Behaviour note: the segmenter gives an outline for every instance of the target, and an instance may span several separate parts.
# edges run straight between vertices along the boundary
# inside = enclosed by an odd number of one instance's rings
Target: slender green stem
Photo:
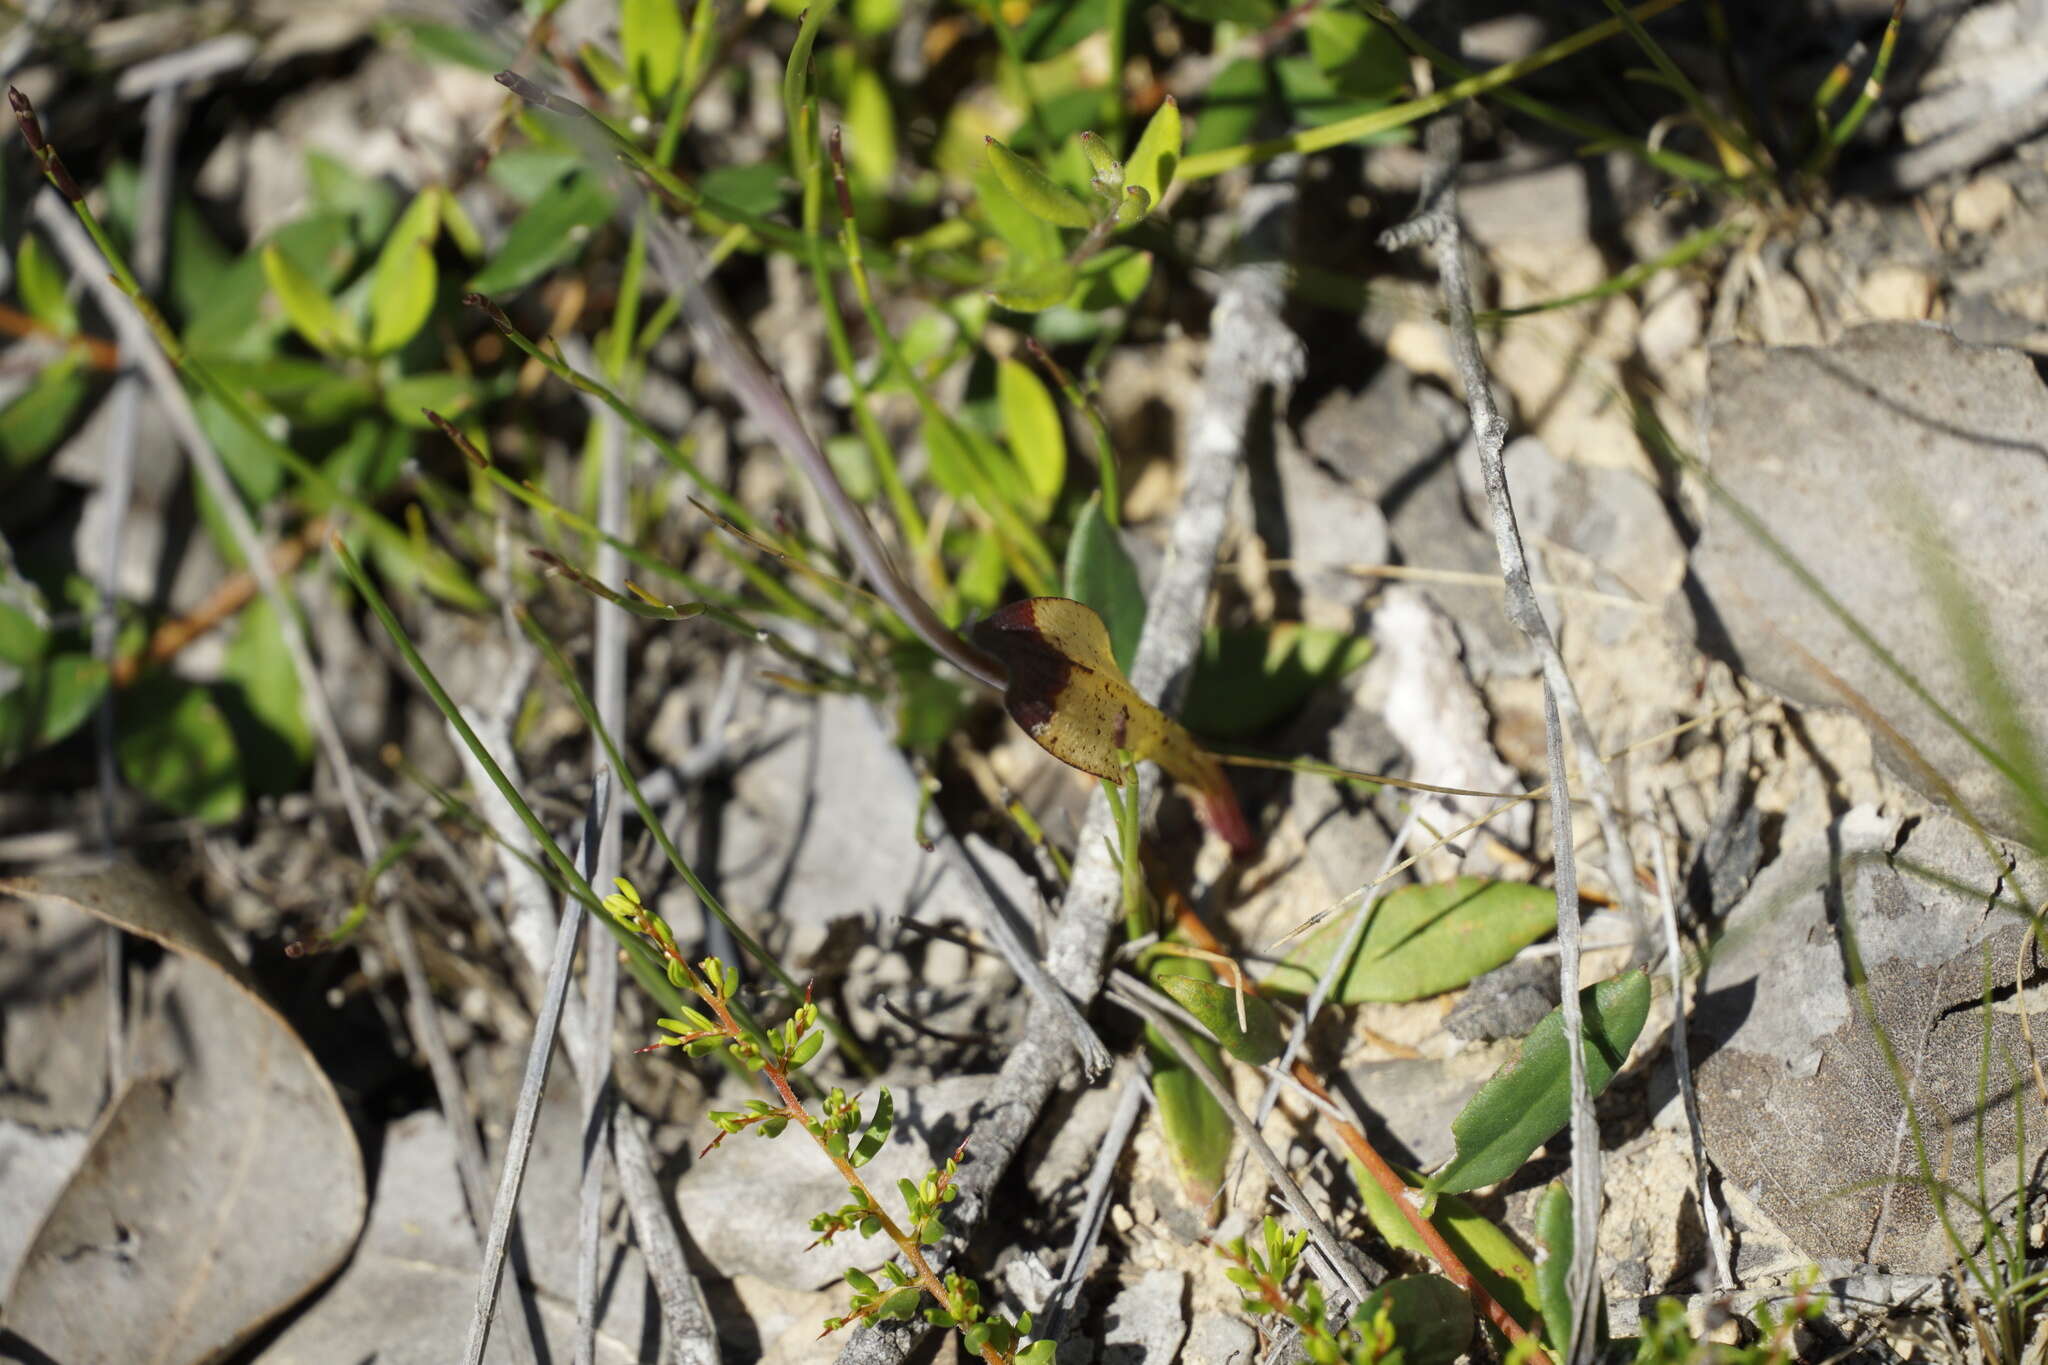
[[[1728,125],[1711,104],[1620,0],[1606,0],[1607,6],[1638,46],[1649,58],[1666,84],[1684,100],[1718,146],[1737,154],[1752,166],[1758,164],[1757,150],[1744,133]]]
[[[697,897],[704,910],[723,924],[746,953],[780,982],[792,1007],[804,1003],[807,993],[762,944],[732,917],[717,896],[705,885],[668,835],[664,824],[646,800],[612,733],[604,725],[577,675],[553,640],[523,608],[514,608],[514,615],[569,694],[575,708],[601,744],[612,770],[629,795],[649,832],[653,834],[667,861]],[[840,1047],[867,1075],[875,1074],[852,1034],[822,1012],[819,1019],[831,1030]]]
[[[1592,150],[1622,150],[1681,179],[1700,184],[1724,184],[1729,180],[1725,172],[1704,162],[1648,144],[1569,113],[1508,85],[1494,92],[1493,99],[1538,121],[1560,128],[1586,140]],[[1402,44],[1445,74],[1460,80],[1474,78],[1473,70],[1430,43],[1379,0],[1362,0],[1367,13],[1390,30]]]
[[[1290,153],[1304,153],[1330,148],[1412,124],[1472,97],[1492,93],[1531,73],[1554,64],[1622,32],[1620,20],[1609,19],[1571,35],[1527,56],[1458,82],[1434,94],[1319,127],[1300,130],[1282,137],[1226,148],[1186,158],[1175,177],[1180,180],[1206,179],[1237,167],[1266,161]],[[1640,21],[1680,5],[1685,0],[1648,0],[1630,12]]]
[[[1007,560],[1027,589],[1038,596],[1051,592],[1054,579],[1054,562],[1043,541],[998,488],[991,473],[981,464],[975,443],[970,440],[956,419],[939,406],[916,367],[906,358],[881,312],[866,268],[863,246],[850,216],[842,220],[841,241],[852,281],[865,317],[888,364],[904,378],[925,420],[945,429],[967,457],[966,466],[976,500],[991,519]]]
[[[1747,230],[1748,224],[1739,220],[1730,220],[1694,232],[1655,259],[1637,264],[1588,289],[1536,303],[1476,314],[1476,321],[1483,325],[1556,310],[1634,290],[1664,271],[1685,265],[1714,247]]]
[[[1894,0],[1892,12],[1883,34],[1872,70],[1857,98],[1840,122],[1831,128],[1825,128],[1825,106],[1818,110],[1823,123],[1823,135],[1803,169],[1808,177],[1817,177],[1827,170],[1865,119],[1882,91],[1896,47],[1906,0]]]
[[[1069,403],[1082,413],[1090,429],[1097,456],[1104,517],[1110,526],[1119,528],[1121,495],[1116,454],[1105,418],[1092,398],[1083,392],[1071,374],[1053,358],[1035,338],[1026,337],[1026,347],[1048,373]]]

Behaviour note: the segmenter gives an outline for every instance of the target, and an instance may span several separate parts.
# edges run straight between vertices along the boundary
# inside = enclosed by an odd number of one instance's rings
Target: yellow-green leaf
[[[845,99],[848,169],[853,188],[862,194],[879,198],[887,193],[898,156],[893,111],[886,83],[874,66],[857,63],[849,76]]]
[[[1156,978],[1159,988],[1193,1014],[1227,1052],[1250,1065],[1261,1066],[1279,1055],[1285,1043],[1277,1016],[1268,1001],[1225,984],[1176,973]],[[1241,1006],[1244,1020],[1238,1019]]]
[[[1525,1041],[1520,1056],[1481,1087],[1452,1123],[1457,1155],[1429,1177],[1425,1194],[1464,1192],[1492,1184],[1513,1174],[1536,1148],[1564,1129],[1570,1117],[1569,1065],[1561,1007],[1547,1015]],[[1646,972],[1638,968],[1583,990],[1580,995],[1587,1081],[1592,1093],[1598,1095],[1623,1065],[1646,1020],[1651,990]]]
[[[684,36],[679,0],[622,0],[620,13],[621,39],[626,66],[633,83],[651,105],[667,99],[680,74]]]
[[[1059,227],[1087,229],[1095,225],[1096,216],[1080,198],[1054,182],[1033,164],[993,137],[986,138],[988,162],[1003,186],[1018,203],[1032,214]]]
[[[1125,186],[1143,188],[1147,195],[1149,206],[1157,206],[1175,177],[1182,153],[1183,127],[1176,100],[1169,95],[1150,120],[1137,145],[1125,163]]]
[[[36,233],[24,232],[18,249],[16,268],[16,286],[26,310],[41,323],[63,337],[74,336],[78,330],[77,312],[67,294],[65,277],[52,258],[43,250]]]
[[[1045,385],[1028,366],[1011,358],[998,364],[997,395],[1005,433],[1030,492],[1048,509],[1063,487],[1067,458],[1065,435],[1055,403]]]
[[[265,279],[293,328],[314,348],[328,355],[361,350],[360,331],[319,283],[301,270],[274,242],[264,247],[261,258]]]
[[[1414,1000],[1452,990],[1504,962],[1555,925],[1555,895],[1545,888],[1462,876],[1447,883],[1400,888],[1367,912],[1373,915],[1349,967],[1338,980],[1330,997],[1335,1004]],[[1286,995],[1307,996],[1345,938],[1349,917],[1342,917],[1317,930],[1263,980],[1260,989]]]
[[[1530,1260],[1504,1231],[1455,1195],[1440,1196],[1428,1221],[1441,1234],[1446,1244],[1488,1292],[1517,1322],[1534,1331],[1538,1325],[1536,1270]],[[1351,1166],[1364,1206],[1374,1226],[1391,1247],[1426,1260],[1430,1258],[1426,1245],[1390,1195],[1353,1159]],[[1419,1187],[1422,1181],[1413,1173],[1396,1167],[1398,1173],[1410,1187]]]
[[[1026,267],[1000,280],[990,291],[990,297],[1000,306],[1019,312],[1038,312],[1058,304],[1073,291],[1077,275],[1075,267],[1063,260],[1051,260]]]
[[[1144,1033],[1153,1068],[1151,1082],[1170,1163],[1191,1205],[1208,1213],[1224,1178],[1234,1136],[1229,1120],[1201,1080],[1182,1064],[1150,1023]],[[1185,958],[1160,958],[1146,972],[1156,986],[1172,975],[1203,979],[1211,974],[1204,964]],[[1220,1055],[1214,1043],[1198,1037],[1188,1037],[1189,1046],[1216,1075],[1221,1075]]]
[[[443,188],[437,187],[432,192],[439,196],[441,221],[450,238],[463,255],[472,260],[482,256],[483,246],[481,235],[455,195]]]
[[[435,187],[419,193],[385,239],[373,272],[370,299],[370,352],[379,356],[400,348],[416,334],[432,311],[439,277],[431,249],[440,229],[443,192]]]

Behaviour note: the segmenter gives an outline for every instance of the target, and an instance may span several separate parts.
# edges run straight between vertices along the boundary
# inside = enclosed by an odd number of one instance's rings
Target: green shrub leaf
[[[1103,515],[1099,492],[1084,506],[1068,544],[1064,578],[1065,595],[1094,609],[1104,622],[1118,666],[1129,671],[1145,619],[1146,603],[1135,566],[1117,530]]]
[[[1520,1058],[1501,1070],[1475,1094],[1452,1124],[1457,1154],[1426,1182],[1425,1193],[1469,1191],[1504,1179],[1518,1169],[1531,1153],[1565,1127],[1570,1115],[1569,1065],[1560,1007],[1547,1015],[1525,1041]],[[1647,1017],[1650,989],[1647,973],[1639,968],[1581,991],[1585,1061],[1591,1093],[1599,1095],[1623,1064]]]
[[[993,137],[986,138],[988,163],[1000,182],[1014,200],[1032,215],[1059,227],[1086,229],[1094,226],[1096,216],[1080,198],[1054,182],[1033,164]]]
[[[1186,975],[1163,975],[1156,980],[1161,990],[1189,1011],[1229,1054],[1253,1066],[1263,1065],[1279,1055],[1285,1042],[1276,1013],[1269,1002],[1248,992],[1241,997],[1245,1018],[1241,1026],[1238,1018],[1239,992],[1231,986]]]
[[[1151,1082],[1170,1163],[1190,1204],[1199,1209],[1208,1209],[1222,1184],[1234,1137],[1228,1118],[1199,1078],[1185,1067],[1149,1023],[1144,1032],[1153,1067]],[[1206,978],[1211,974],[1206,966],[1190,959],[1166,957],[1155,962],[1146,972],[1155,986],[1170,974]],[[1221,1075],[1220,1055],[1214,1043],[1192,1036],[1188,1045],[1216,1074]]]
[[[1383,1307],[1394,1330],[1401,1365],[1448,1365],[1462,1355],[1471,1341],[1475,1320],[1470,1297],[1447,1279],[1433,1274],[1420,1274],[1388,1280],[1364,1300],[1354,1312],[1354,1320],[1370,1321]]]
[[[1205,631],[1181,718],[1190,730],[1212,739],[1233,740],[1252,736],[1292,714],[1318,686],[1334,681],[1363,665],[1373,652],[1370,638],[1291,621],[1268,625]]]
[[[385,240],[373,272],[370,299],[370,353],[380,356],[400,348],[417,333],[433,309],[438,278],[432,247],[439,231],[443,191],[434,186],[418,194]]]
[[[1569,1341],[1572,1317],[1572,1306],[1568,1283],[1569,1271],[1574,1252],[1573,1202],[1565,1182],[1555,1180],[1545,1191],[1538,1204],[1535,1218],[1537,1238],[1544,1244],[1545,1256],[1536,1268],[1536,1285],[1546,1335],[1553,1350],[1562,1350]]]
[[[1403,887],[1386,896],[1375,909],[1352,963],[1333,988],[1330,1001],[1340,1004],[1415,1000],[1452,990],[1508,960],[1521,948],[1543,936],[1555,923],[1555,894],[1544,888],[1467,876],[1442,884]],[[1345,937],[1348,921],[1341,916],[1313,933],[1261,982],[1261,989],[1290,996],[1308,996]]]
[[[275,612],[268,598],[259,597],[243,610],[223,667],[226,686],[216,698],[235,733],[246,785],[255,792],[276,795],[296,789],[312,757],[314,738],[301,706],[302,690]]]
[[[236,745],[229,723],[207,689],[165,674],[146,679],[123,694],[117,750],[124,776],[131,785],[172,811],[210,821],[229,821],[241,813],[245,797]]]
[[[361,339],[354,321],[344,314],[330,294],[314,278],[302,271],[275,241],[264,248],[261,255],[264,277],[292,327],[315,349],[329,356],[361,349]]]
[[[1003,277],[990,289],[990,298],[1002,307],[1021,313],[1041,312],[1061,302],[1073,292],[1077,275],[1075,267],[1062,259],[1028,265]]]
[[[1537,1323],[1536,1268],[1506,1232],[1455,1195],[1440,1196],[1428,1221],[1496,1302],[1521,1324],[1533,1328]],[[1427,1261],[1430,1255],[1426,1245],[1386,1191],[1354,1160],[1351,1167],[1367,1213],[1376,1229],[1391,1247]],[[1412,1188],[1422,1183],[1412,1172],[1395,1168]]]
[[[1148,197],[1147,207],[1156,207],[1177,173],[1183,146],[1183,127],[1177,101],[1169,95],[1151,118],[1132,153],[1126,161],[1124,179],[1126,187],[1142,189]]]
[[[36,233],[24,232],[18,249],[16,267],[16,287],[25,308],[38,321],[62,337],[72,337],[79,330],[76,310],[67,294],[64,274],[50,255],[44,251]]]
[[[1038,376],[1024,363],[1006,358],[997,368],[997,394],[1004,430],[1028,488],[1043,507],[1049,508],[1064,485],[1067,460],[1065,433],[1052,396]]]
[[[875,1110],[859,1142],[848,1158],[851,1165],[857,1168],[865,1165],[880,1152],[894,1124],[893,1099],[890,1091],[884,1086],[880,1091]]]
[[[595,175],[579,171],[544,192],[520,217],[491,261],[467,284],[470,291],[499,295],[522,287],[576,252],[589,231],[610,218],[612,200]]]
[[[620,35],[626,66],[634,85],[650,107],[656,107],[666,100],[678,80],[685,41],[680,0],[622,0],[620,11]]]

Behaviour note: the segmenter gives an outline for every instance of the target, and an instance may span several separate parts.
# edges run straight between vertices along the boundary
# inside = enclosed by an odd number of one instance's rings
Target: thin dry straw
[[[1047,1299],[1037,1337],[1058,1341],[1063,1320],[1074,1308],[1087,1271],[1087,1263],[1106,1218],[1115,1170],[1150,1095],[1150,1067],[1140,1053],[1123,1085],[1088,1178],[1083,1207],[1061,1275]]]
[[[581,904],[572,896],[565,899],[540,1014],[536,1020],[511,1131],[509,1135],[480,1272],[478,1294],[464,1357],[466,1365],[480,1365],[491,1326],[509,1238],[557,1032],[569,987],[577,937],[582,926]],[[586,881],[593,875],[604,818],[609,805],[610,773],[599,770],[585,821],[578,861]]]
[[[1572,1188],[1575,1242],[1569,1281],[1573,1299],[1572,1329],[1565,1365],[1585,1365],[1594,1346],[1589,1314],[1597,1286],[1597,1233],[1600,1197],[1600,1153],[1585,1065],[1579,989],[1579,914],[1569,795],[1564,762],[1564,722],[1568,720],[1588,795],[1603,833],[1613,890],[1634,923],[1644,922],[1626,834],[1617,816],[1610,777],[1601,760],[1597,743],[1532,587],[1527,555],[1518,530],[1503,459],[1507,426],[1497,410],[1477,332],[1456,201],[1456,176],[1461,157],[1462,131],[1457,115],[1438,119],[1429,129],[1430,167],[1414,218],[1382,236],[1382,245],[1391,250],[1428,242],[1434,249],[1454,361],[1468,406],[1506,592],[1506,615],[1535,648],[1542,667],[1560,952],[1561,1008],[1570,1066],[1572,1102]]]
[[[1706,1153],[1695,1087],[1690,1068],[1684,962],[1663,830],[1653,824],[1650,833],[1673,995],[1674,1016],[1670,1035],[1676,1082],[1689,1130],[1697,1196],[1715,1270],[1717,1291],[1730,1292],[1740,1288],[1731,1264],[1723,1219],[1711,1188],[1712,1171]]]
[[[1151,1023],[1182,1066],[1199,1081],[1227,1118],[1236,1133],[1265,1170],[1291,1213],[1299,1220],[1353,1302],[1363,1301],[1370,1287],[1323,1217],[1317,1212],[1259,1130],[1237,1104],[1234,1095],[1186,1041],[1181,1032],[1182,1019],[1199,1030],[1190,1018],[1154,991],[1119,973],[1111,976],[1105,994]]]
[[[1181,496],[1165,562],[1149,596],[1145,625],[1129,679],[1136,692],[1171,713],[1200,644],[1207,598],[1251,417],[1266,389],[1291,385],[1302,347],[1284,320],[1284,282],[1274,268],[1249,263],[1226,270],[1211,317],[1212,341],[1201,388],[1200,411],[1188,437]],[[948,1224],[962,1244],[983,1220],[995,1185],[1035,1124],[1066,1069],[1067,1036],[1051,1013],[1036,1006],[1028,1013],[1024,1040],[1007,1057],[973,1133],[976,1161],[961,1171],[961,1197]],[[1100,790],[1090,799],[1068,888],[1045,955],[1051,974],[1084,1007],[1102,990],[1108,943],[1122,892],[1120,872],[1110,852],[1115,826],[1107,797]],[[902,1365],[928,1336],[926,1325],[914,1322],[908,1330],[858,1329],[841,1352],[838,1365]],[[1292,180],[1255,186],[1239,207],[1245,234],[1274,233],[1292,215]],[[1281,258],[1269,245],[1259,245],[1248,257]],[[1149,765],[1140,765],[1140,784],[1153,786]],[[1283,165],[1270,170],[1285,181],[1293,172]]]
[[[1088,1080],[1094,1080],[1110,1068],[1112,1057],[1070,996],[1054,980],[984,881],[980,873],[942,816],[936,820],[931,839],[965,895],[975,904],[990,943],[1038,1003],[1053,1013],[1070,1038]],[[898,760],[894,768],[914,793],[917,780],[908,758],[897,749],[875,707],[864,709],[884,748]]]
[[[608,928],[594,917],[589,920],[585,987],[592,1066],[581,1075],[583,1158],[577,1245],[577,1327],[574,1349],[574,1365],[594,1365],[600,1285],[601,1213],[610,1103],[611,1041],[618,991],[618,955]],[[592,693],[601,726],[612,735],[625,734],[627,614],[611,602],[595,601]],[[600,530],[613,538],[624,535],[630,452],[623,424],[611,412],[592,410],[599,427],[601,468],[597,511]],[[592,879],[595,887],[609,886],[620,871],[623,804],[606,811]],[[614,582],[623,574],[623,556],[610,542],[600,541],[595,568],[601,581]],[[594,733],[591,740],[593,770],[603,768],[603,745]]]

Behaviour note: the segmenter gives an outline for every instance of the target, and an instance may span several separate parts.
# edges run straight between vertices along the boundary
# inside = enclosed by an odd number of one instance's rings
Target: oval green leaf
[[[1420,1274],[1388,1280],[1364,1300],[1354,1312],[1353,1322],[1368,1322],[1383,1309],[1392,1328],[1402,1365],[1448,1365],[1462,1355],[1471,1342],[1475,1319],[1470,1297],[1447,1279],[1433,1274]]]
[[[1137,145],[1125,163],[1125,186],[1144,189],[1151,207],[1156,207],[1177,173],[1183,146],[1183,124],[1175,97],[1168,96],[1148,123]]]
[[[986,138],[988,163],[1003,186],[1017,203],[1036,217],[1060,227],[1086,229],[1094,226],[1095,216],[1080,198],[1054,182],[1033,164],[993,137]]]
[[[680,0],[623,0],[620,9],[620,36],[626,67],[637,90],[649,107],[658,106],[671,93],[680,73],[684,41]]]
[[[1224,1179],[1234,1136],[1229,1119],[1198,1077],[1188,1070],[1149,1023],[1144,1034],[1153,1070],[1151,1082],[1170,1163],[1190,1204],[1208,1214]],[[1211,974],[1206,966],[1191,959],[1165,957],[1148,967],[1147,974],[1155,986],[1171,975],[1207,979]],[[1188,1037],[1188,1045],[1217,1076],[1222,1074],[1220,1055],[1214,1043],[1198,1037]]]
[[[893,1098],[887,1087],[882,1086],[873,1115],[858,1144],[849,1155],[849,1163],[857,1168],[865,1165],[879,1153],[887,1139],[893,1125]]]
[[[1352,963],[1333,988],[1330,999],[1338,1004],[1416,1000],[1448,991],[1501,964],[1555,926],[1555,903],[1552,891],[1524,884],[1463,877],[1442,884],[1404,887],[1386,896],[1375,909]],[[1349,916],[1337,918],[1314,933],[1261,982],[1261,989],[1284,995],[1308,996],[1344,940]]]
[[[1073,291],[1077,274],[1075,267],[1062,259],[1027,266],[1000,279],[989,291],[994,302],[1013,311],[1024,313],[1040,312],[1059,303]]]
[[[228,821],[240,814],[245,797],[233,731],[206,688],[162,674],[138,683],[123,696],[117,750],[124,776],[137,789],[172,811],[210,821]]]
[[[1062,245],[1058,229],[1027,211],[1006,188],[992,166],[985,162],[974,171],[975,197],[989,228],[1011,248],[1013,265],[1012,274],[1022,274],[1028,268],[1053,261],[1061,255]]]
[[[845,95],[845,120],[849,136],[847,148],[848,174],[855,192],[878,198],[888,193],[897,158],[894,112],[885,81],[874,67],[858,64],[849,75]]]
[[[1544,1244],[1545,1256],[1537,1268],[1537,1290],[1546,1336],[1553,1350],[1562,1350],[1568,1343],[1572,1318],[1572,1308],[1568,1283],[1569,1271],[1574,1251],[1573,1202],[1565,1182],[1555,1180],[1545,1191],[1538,1204],[1535,1220],[1537,1237]]]
[[[24,232],[17,252],[16,287],[25,309],[38,321],[62,337],[74,336],[78,329],[77,312],[67,294],[64,275],[50,255],[43,250],[37,234]]]
[[[373,272],[370,296],[370,351],[374,356],[389,353],[411,340],[432,312],[439,277],[431,249],[439,231],[443,194],[435,187],[419,193],[384,241]]]
[[[579,172],[544,192],[514,224],[493,259],[467,284],[470,291],[499,295],[520,288],[577,251],[590,230],[610,218],[613,202],[595,175]]]
[[[1067,461],[1065,433],[1051,394],[1035,373],[1026,365],[1011,358],[998,364],[996,388],[1005,433],[1031,494],[1044,506],[1049,508],[1063,487]]]
[[[1103,513],[1099,494],[1092,495],[1080,514],[1067,547],[1064,577],[1065,595],[1092,608],[1103,619],[1117,664],[1127,671],[1132,664],[1146,614],[1146,601],[1134,564],[1116,528],[1110,525]]]
[[[301,705],[302,689],[275,612],[268,598],[258,597],[242,612],[234,641],[226,653],[221,693],[216,697],[234,733],[246,785],[255,792],[277,796],[297,788],[312,758],[314,737]]]
[[[1529,1258],[1505,1231],[1453,1194],[1439,1197],[1429,1222],[1495,1301],[1521,1324],[1534,1330],[1538,1322],[1536,1271]],[[1392,1247],[1424,1260],[1431,1259],[1426,1245],[1386,1191],[1355,1160],[1350,1164],[1365,1207],[1377,1231]],[[1395,1168],[1412,1188],[1421,1181],[1411,1172]]]
[[[1560,1008],[1549,1013],[1528,1036],[1519,1059],[1501,1070],[1474,1095],[1452,1124],[1457,1154],[1424,1185],[1427,1193],[1467,1191],[1495,1183],[1512,1174],[1540,1146],[1565,1128],[1570,1116],[1569,1064]],[[1585,1063],[1591,1093],[1599,1095],[1623,1064],[1647,1017],[1651,989],[1646,971],[1636,969],[1581,991]]]
[[[278,300],[290,325],[315,349],[329,356],[360,349],[361,338],[355,325],[320,284],[300,269],[275,241],[264,248],[261,255],[263,273],[271,291]]]
[[[1277,1015],[1268,1001],[1248,993],[1241,995],[1245,1021],[1239,1022],[1240,993],[1229,985],[1185,975],[1162,975],[1157,982],[1159,988],[1189,1011],[1230,1055],[1253,1066],[1261,1066],[1279,1055],[1285,1043]]]

